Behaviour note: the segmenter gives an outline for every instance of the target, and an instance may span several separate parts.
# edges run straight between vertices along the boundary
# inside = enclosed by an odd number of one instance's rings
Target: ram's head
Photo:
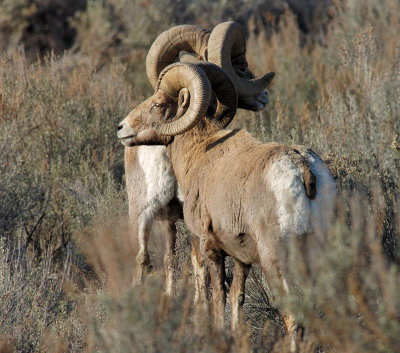
[[[235,88],[231,80],[224,70],[214,64],[202,62],[197,64],[183,63],[176,63],[168,66],[160,74],[154,95],[136,107],[118,126],[118,137],[124,145],[129,146],[148,144],[161,144],[166,145],[171,142],[173,136],[186,132],[198,123],[201,119],[205,117],[210,104],[212,90],[216,95],[218,103],[215,114],[209,118],[216,120],[224,127],[232,120],[236,112],[237,104],[237,97]]]
[[[162,33],[154,42],[150,49],[146,59],[146,66],[147,74],[152,85],[155,87],[157,82],[158,76],[163,69],[170,64],[180,59],[182,61],[194,61],[205,60],[216,64],[224,69],[231,78],[236,88],[239,100],[238,107],[245,109],[256,111],[262,110],[268,102],[267,92],[264,90],[274,77],[274,73],[269,73],[257,79],[254,74],[249,70],[246,58],[246,41],[243,28],[236,22],[232,21],[230,22],[224,22],[216,26],[212,32],[199,26],[182,25],[174,27]],[[183,52],[192,53],[192,55],[182,55]]]

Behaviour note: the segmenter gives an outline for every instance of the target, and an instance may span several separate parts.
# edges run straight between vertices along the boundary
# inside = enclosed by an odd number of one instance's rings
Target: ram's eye
[[[159,108],[157,109],[161,109],[165,106],[163,104],[159,103],[155,103],[154,102],[153,107]]]

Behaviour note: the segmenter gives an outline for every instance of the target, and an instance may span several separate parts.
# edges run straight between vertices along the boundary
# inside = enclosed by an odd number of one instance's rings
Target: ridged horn
[[[160,89],[164,91],[168,95],[177,97],[181,89],[185,88],[188,89],[190,96],[190,101],[188,109],[182,117],[172,122],[159,124],[156,128],[157,134],[171,136],[181,134],[191,129],[198,121],[204,117],[210,103],[211,95],[211,85],[204,71],[195,65],[186,63],[176,63],[168,66],[160,74],[156,88],[156,91]]]
[[[149,51],[146,58],[146,71],[150,82],[155,89],[159,75],[164,68],[178,60],[179,60],[179,52],[184,51],[193,52],[201,55],[203,50],[207,45],[211,31],[200,26],[190,25],[180,25],[165,31],[156,38]]]
[[[201,68],[206,74],[210,81],[212,90],[216,93],[218,103],[214,118],[220,121],[221,125],[225,128],[232,120],[236,113],[238,103],[238,99],[235,87],[228,74],[221,68],[214,64],[207,62],[196,62],[195,65]]]
[[[261,93],[264,90],[274,77],[274,73],[269,73],[259,78],[245,79],[237,75],[232,66],[232,59],[240,55],[245,55],[246,51],[246,42],[244,30],[240,24],[234,21],[230,21],[221,23],[215,27],[210,36],[208,46],[208,61],[209,61],[221,67],[229,74],[233,81],[240,96],[251,97]]]

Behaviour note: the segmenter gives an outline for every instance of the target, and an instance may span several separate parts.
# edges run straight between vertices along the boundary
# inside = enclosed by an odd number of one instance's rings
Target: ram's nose
[[[132,129],[127,122],[121,121],[117,127],[117,132],[118,138],[123,139],[130,137],[134,134]]]

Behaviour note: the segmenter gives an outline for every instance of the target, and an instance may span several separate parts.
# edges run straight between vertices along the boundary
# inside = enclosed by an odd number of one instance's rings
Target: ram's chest
[[[166,148],[165,146],[139,146],[137,153],[139,162],[145,176],[145,179],[147,195],[148,200],[156,199],[162,204],[168,203],[175,195],[177,188],[177,182],[173,172],[172,165],[167,155]]]

